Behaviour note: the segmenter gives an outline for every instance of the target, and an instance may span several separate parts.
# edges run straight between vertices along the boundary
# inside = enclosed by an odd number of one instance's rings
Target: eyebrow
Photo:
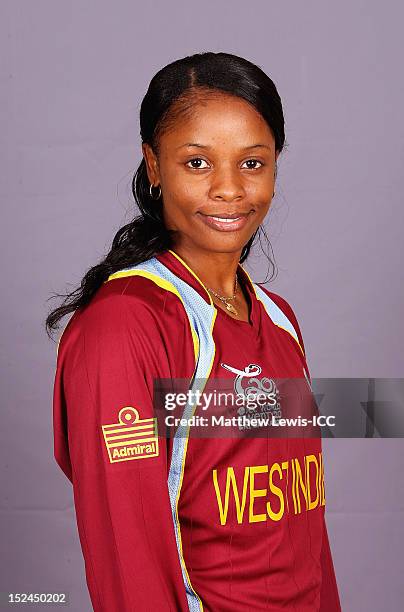
[[[195,147],[199,148],[210,149],[211,147],[207,145],[204,145],[200,143],[193,143],[189,142],[191,143],[186,143],[176,148],[179,149],[185,147]],[[255,143],[257,144],[250,145],[243,147],[243,151],[244,150],[259,148],[266,148],[270,150],[272,150],[270,146],[265,144],[259,143]]]

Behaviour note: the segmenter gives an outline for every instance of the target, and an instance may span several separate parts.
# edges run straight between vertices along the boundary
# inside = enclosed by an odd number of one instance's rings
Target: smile
[[[200,217],[203,222],[208,226],[219,231],[236,231],[240,230],[245,227],[249,220],[250,216],[253,212],[252,210],[248,213],[239,213],[239,216],[232,215],[226,216],[224,213],[223,216],[219,216],[207,215],[203,213],[199,212],[197,213]]]

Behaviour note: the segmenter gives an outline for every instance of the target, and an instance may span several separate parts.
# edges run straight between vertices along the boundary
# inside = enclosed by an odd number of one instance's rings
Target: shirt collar
[[[156,253],[156,258],[170,269],[173,273],[186,282],[198,292],[205,300],[209,305],[214,305],[211,295],[202,281],[186,262],[172,249],[168,249],[157,254]],[[237,270],[239,279],[247,289],[252,301],[256,301],[257,297],[253,282],[247,272],[239,262]]]

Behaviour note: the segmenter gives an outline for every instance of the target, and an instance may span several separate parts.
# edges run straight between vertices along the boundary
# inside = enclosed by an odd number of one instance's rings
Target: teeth
[[[233,222],[240,219],[242,217],[234,218],[222,218],[213,216],[210,218],[212,218],[220,222]]]

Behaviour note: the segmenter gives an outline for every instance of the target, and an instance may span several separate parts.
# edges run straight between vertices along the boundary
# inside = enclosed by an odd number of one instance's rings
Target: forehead
[[[256,142],[261,142],[270,145],[274,145],[274,138],[270,128],[264,119],[253,106],[246,101],[238,97],[214,92],[196,96],[192,101],[187,103],[183,111],[180,106],[175,120],[167,131],[161,135],[160,144],[162,148],[176,148],[188,142],[196,142],[213,147],[223,146],[236,148],[245,147]]]

